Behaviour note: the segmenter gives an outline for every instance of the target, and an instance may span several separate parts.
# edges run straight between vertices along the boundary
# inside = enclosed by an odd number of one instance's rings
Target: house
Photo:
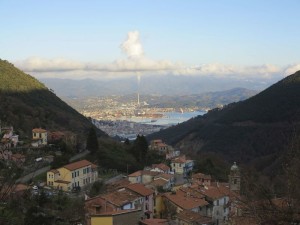
[[[83,187],[91,183],[95,182],[98,178],[97,166],[90,162],[86,160],[83,160],[68,164],[62,167],[57,169],[53,169],[47,172],[47,185],[65,191],[70,191],[75,188],[79,187]]]
[[[221,185],[216,186],[218,187],[210,186],[198,187],[197,190],[198,190],[205,196],[205,200],[209,202],[211,207],[209,208],[207,212],[207,216],[211,216],[214,223],[215,224],[220,225],[225,224],[228,219],[229,211],[229,200],[230,192],[229,188]]]
[[[186,210],[184,210],[177,214],[177,224],[184,225],[212,225],[213,223],[211,218],[206,216],[201,215],[198,213],[192,211]]]
[[[163,173],[156,175],[151,182],[146,185],[150,187],[151,187],[157,191],[160,186],[163,190],[169,190],[174,186],[175,178],[173,174],[168,174]]]
[[[205,196],[200,193],[200,192],[192,190],[193,189],[185,189],[181,188],[178,190],[173,192],[165,193],[163,197],[165,200],[164,202],[166,210],[170,211],[174,211],[172,212],[177,214],[184,210],[189,210],[198,213],[203,216],[207,215],[207,210],[209,206],[209,203],[205,200]]]
[[[146,184],[152,181],[155,176],[159,174],[159,172],[146,170],[140,170],[128,175],[128,180],[132,183],[137,183]]]
[[[202,173],[195,173],[197,174],[193,174],[192,177],[192,182],[198,184],[198,185],[211,186],[211,175],[207,175]]]
[[[143,184],[139,184],[137,183],[135,184],[129,184],[128,186],[124,187],[129,190],[142,196],[142,210],[147,218],[153,218],[153,207],[154,191],[148,188],[146,188]]]
[[[5,148],[7,148],[16,147],[19,140],[19,136],[15,134],[12,126],[8,126],[10,127],[3,127],[2,126],[0,136],[2,132],[3,133],[3,137],[1,139],[1,145]]]
[[[161,155],[165,155],[166,157],[166,159],[170,159],[179,155],[179,151],[176,151],[172,148],[173,147],[166,144],[160,139],[156,139],[151,141],[149,146],[149,150],[155,151],[159,154]]]
[[[163,173],[170,173],[170,167],[164,164],[165,163],[162,163],[158,164],[152,164],[151,170],[150,171],[158,172]]]
[[[119,211],[115,211],[107,212],[99,214],[91,215],[90,220],[90,225],[121,225],[126,224],[135,225],[139,225],[139,223],[141,216],[141,210],[123,210]]]
[[[152,218],[153,208],[153,196],[154,192],[150,189],[141,184],[129,184],[128,186],[112,192],[87,199],[85,202],[85,207],[87,214],[87,221],[93,215],[97,215],[105,213],[122,211],[123,210],[134,210],[138,209],[142,211],[141,212],[139,219],[142,217],[145,218]]]
[[[48,141],[48,139],[47,130],[46,130],[39,128],[34,128],[32,131],[32,146],[34,147],[38,147],[47,145]]]
[[[185,155],[171,159],[171,168],[172,172],[176,173],[177,174],[184,174],[182,175],[186,176],[188,172],[192,171],[194,165],[194,161],[192,160],[187,160],[185,156]]]
[[[108,212],[126,210],[137,209],[141,209],[142,207],[142,201],[143,201],[142,197],[138,194],[124,188],[121,189],[116,191],[90,198],[85,201],[85,208],[89,215],[99,214]]]

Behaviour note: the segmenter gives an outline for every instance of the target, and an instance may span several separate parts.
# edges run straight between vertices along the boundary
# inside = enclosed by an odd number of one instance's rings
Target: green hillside
[[[230,104],[221,109],[216,109],[212,110],[205,115],[197,117],[186,122],[154,134],[149,136],[148,139],[160,138],[167,142],[180,148],[185,152],[190,154],[210,152],[216,153],[228,161],[235,161],[255,165],[258,169],[263,170],[268,173],[272,173],[274,167],[278,167],[286,147],[290,141],[292,136],[299,136],[300,132],[300,71],[289,76],[255,96],[247,100],[241,102]]]
[[[53,93],[43,84],[36,79],[13,66],[12,64],[4,60],[0,60],[0,117],[2,124],[13,125],[16,130],[24,136],[30,137],[32,128],[39,127],[49,130],[64,130],[71,131],[77,134],[83,134],[86,136],[87,131],[92,125],[90,121],[64,102]],[[98,134],[104,134],[101,130]]]

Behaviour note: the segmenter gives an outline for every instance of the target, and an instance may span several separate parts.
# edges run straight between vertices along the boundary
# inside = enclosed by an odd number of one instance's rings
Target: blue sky
[[[25,70],[35,73],[46,73],[51,76],[63,71],[59,76],[68,76],[67,70],[74,72],[80,77],[88,76],[92,72],[99,71],[99,76],[105,72],[115,74],[124,70],[125,73],[149,70],[151,66],[160,73],[164,70],[168,72],[194,74],[198,71],[202,73],[226,69],[225,74],[234,73],[246,73],[247,67],[254,73],[253,68],[264,68],[263,73],[273,73],[284,72],[292,67],[298,69],[300,61],[300,18],[299,13],[300,1],[294,0],[281,1],[271,0],[247,1],[227,0],[192,0],[188,1],[176,0],[128,0],[92,1],[72,0],[32,1],[0,0],[0,24],[1,28],[0,45],[0,58],[14,62]],[[129,59],[127,54],[119,47],[128,39],[128,33],[136,30],[138,41],[143,50],[142,56],[136,61]],[[196,72],[191,72],[190,68],[199,68]]]

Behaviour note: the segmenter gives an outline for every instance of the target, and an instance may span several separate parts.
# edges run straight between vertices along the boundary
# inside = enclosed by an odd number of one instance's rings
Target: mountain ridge
[[[194,154],[200,154],[206,152],[213,152],[218,154],[228,161],[236,161],[242,163],[253,163],[264,164],[262,160],[270,160],[261,169],[270,172],[275,167],[273,163],[279,163],[280,159],[284,156],[284,151],[288,145],[291,137],[300,134],[300,70],[282,80],[256,95],[246,100],[237,103],[233,103],[225,106],[221,109],[217,108],[210,111],[206,114],[192,119],[186,122],[151,135],[146,138],[151,139],[160,138],[168,143],[174,145],[187,153]]]
[[[13,66],[14,65],[5,60],[0,60],[0,117],[2,124],[13,125],[16,130],[23,135],[29,138],[31,135],[31,130],[36,127],[41,127],[48,130],[65,130],[70,131],[76,134],[84,134],[85,136],[89,128],[93,126],[93,125],[90,121],[64,102],[43,84],[36,79]],[[104,135],[104,132],[98,130],[99,135]]]

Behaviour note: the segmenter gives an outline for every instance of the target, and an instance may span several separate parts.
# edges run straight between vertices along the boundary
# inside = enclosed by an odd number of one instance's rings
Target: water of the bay
[[[191,112],[182,112],[184,113],[178,112],[166,112],[162,113],[164,117],[152,119],[146,118],[141,117],[131,118],[131,121],[139,123],[155,125],[169,126],[184,122],[194,117],[205,114],[207,112],[203,111],[195,111]]]

